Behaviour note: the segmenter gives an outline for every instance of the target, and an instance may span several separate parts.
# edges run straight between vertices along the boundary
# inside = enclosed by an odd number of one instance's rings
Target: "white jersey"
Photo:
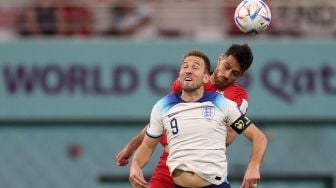
[[[213,184],[220,184],[226,179],[227,173],[227,162],[225,153],[226,149],[226,127],[242,116],[242,114],[235,102],[225,98],[222,94],[206,92],[202,98],[196,102],[185,102],[180,98],[181,93],[170,94],[158,101],[153,108],[151,116],[150,124],[147,130],[147,135],[154,138],[160,137],[163,132],[166,132],[168,141],[169,153],[167,164],[171,173],[176,169],[191,171]]]

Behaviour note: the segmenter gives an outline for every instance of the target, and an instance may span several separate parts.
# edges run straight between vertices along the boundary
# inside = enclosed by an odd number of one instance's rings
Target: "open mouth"
[[[193,80],[189,77],[187,77],[183,80],[186,81],[191,81]]]

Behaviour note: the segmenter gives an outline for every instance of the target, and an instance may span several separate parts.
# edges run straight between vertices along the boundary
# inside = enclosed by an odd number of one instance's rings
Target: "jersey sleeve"
[[[150,122],[146,132],[147,135],[152,138],[157,138],[161,136],[163,132],[164,129],[161,117],[160,109],[158,103],[153,107],[151,114]]]
[[[231,101],[228,102],[227,113],[227,117],[226,122],[227,120],[228,125],[230,125],[235,121],[241,116],[244,114],[240,111],[240,110],[236,104]]]
[[[229,92],[227,96],[224,97],[226,97],[235,102],[236,102],[239,107],[240,110],[245,114],[246,114],[248,107],[248,100],[249,98],[248,93],[245,89],[241,87],[237,84],[233,86],[232,90],[228,91]]]
[[[228,117],[228,125],[229,125],[239,134],[240,134],[252,123],[249,118],[244,115],[237,107],[231,106],[233,107],[229,108]]]
[[[251,123],[251,122],[241,111],[238,107],[236,103],[236,102],[227,99],[222,96],[220,96],[216,98],[216,103],[218,108],[225,114],[225,118],[224,120],[227,124],[228,125],[232,127],[237,133],[241,134]]]
[[[246,114],[247,113],[248,105],[248,101],[246,99],[242,99],[242,103],[240,104],[239,109],[240,109],[242,113]]]
[[[182,90],[180,83],[177,78],[173,83],[171,91],[171,93],[175,93],[183,91]]]

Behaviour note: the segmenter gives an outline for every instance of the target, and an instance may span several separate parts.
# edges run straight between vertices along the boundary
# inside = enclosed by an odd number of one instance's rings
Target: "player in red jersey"
[[[210,81],[204,85],[205,90],[210,91],[216,91],[222,93],[227,98],[237,103],[243,113],[246,113],[248,105],[248,95],[247,91],[235,82],[242,76],[252,63],[253,59],[253,55],[250,47],[246,44],[241,45],[233,43],[223,55],[219,57],[216,68],[210,77]],[[163,145],[164,149],[157,166],[154,171],[147,188],[173,188],[174,183],[166,164],[169,150],[167,146],[167,140],[164,134],[160,139],[160,143]],[[125,166],[135,150],[139,147],[144,137],[147,127],[147,126],[135,137],[117,154],[116,159],[117,164],[121,166]],[[227,145],[231,144],[236,136],[236,134],[232,128],[228,128]],[[181,92],[181,86],[177,80],[173,83],[172,92]]]

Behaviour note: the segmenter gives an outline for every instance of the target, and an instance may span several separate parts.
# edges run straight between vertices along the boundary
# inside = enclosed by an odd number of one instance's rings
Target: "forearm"
[[[249,163],[249,165],[253,165],[258,168],[259,168],[261,163],[262,163],[267,146],[267,139],[264,133],[263,133],[259,130],[257,130],[257,134],[254,134],[252,140],[252,152],[251,157]]]
[[[151,157],[153,152],[153,150],[151,150],[148,148],[141,146],[140,146],[135,153],[132,161],[132,164],[135,164],[141,168],[145,166],[147,164]]]
[[[145,166],[147,164],[151,157],[157,144],[157,141],[154,142],[153,140],[149,141],[152,138],[148,138],[148,135],[144,140],[142,144],[140,146],[136,151],[133,158],[132,163],[132,164],[136,164],[137,166],[141,168]]]
[[[267,144],[267,139],[265,135],[253,124],[251,124],[243,133],[252,143],[252,152],[251,157],[244,175],[243,181],[241,187],[244,188],[248,188],[253,187],[257,184],[261,177],[260,174],[260,167],[266,150]]]
[[[158,140],[159,139],[154,139],[149,137],[145,135],[144,139],[140,146],[136,151],[134,156],[132,162],[130,169],[130,175],[129,180],[133,187],[139,187],[143,188],[147,187],[147,182],[144,177],[143,173],[141,169],[142,168],[147,164],[150,159],[157,144]]]

